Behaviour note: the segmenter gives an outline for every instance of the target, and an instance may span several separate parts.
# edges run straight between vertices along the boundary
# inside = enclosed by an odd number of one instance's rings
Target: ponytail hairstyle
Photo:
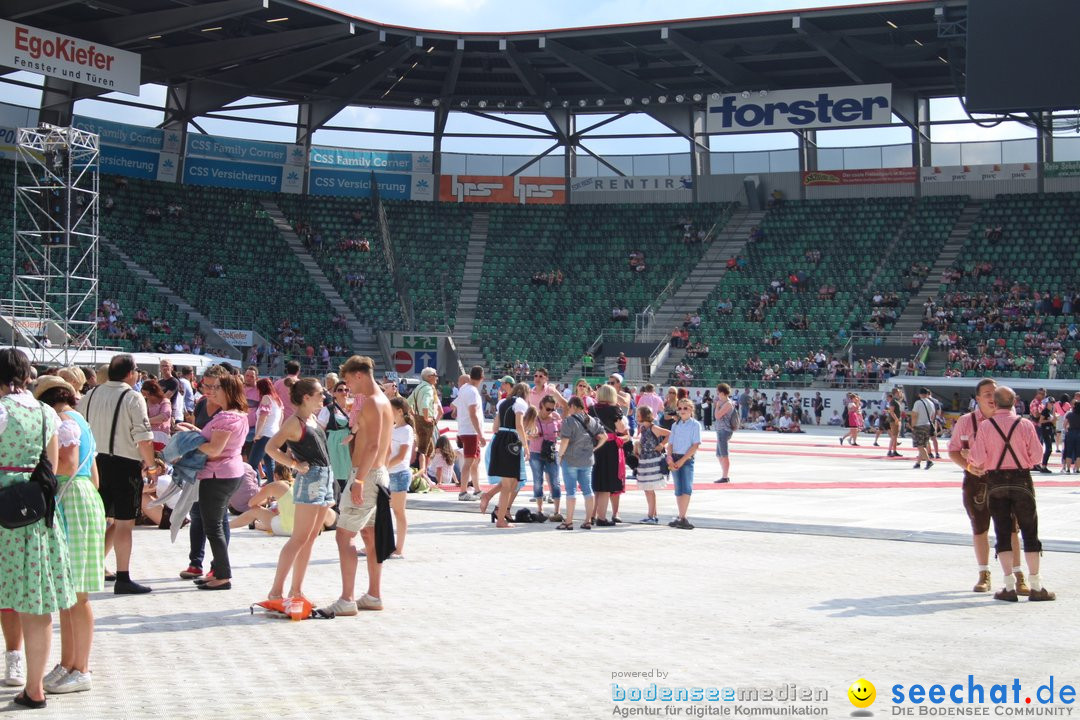
[[[289,398],[292,405],[298,407],[302,404],[306,397],[317,392],[319,385],[319,381],[314,378],[304,378],[294,382],[289,389]]]
[[[402,411],[404,423],[415,431],[415,422],[412,411],[405,399],[404,399],[399,396],[390,399],[390,403],[393,408]]]

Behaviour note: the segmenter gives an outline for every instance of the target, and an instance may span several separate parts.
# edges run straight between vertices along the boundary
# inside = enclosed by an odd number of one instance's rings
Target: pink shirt
[[[972,421],[973,413],[967,412],[954,423],[948,447],[948,452],[960,452],[965,449],[970,450],[978,436]],[[988,426],[984,427],[986,419],[981,411],[977,409],[974,414],[978,422],[978,434],[987,431],[994,433],[993,429]]]
[[[169,434],[171,430],[172,422],[172,404],[168,399],[160,403],[148,403],[147,410],[148,417],[153,417],[161,415],[167,415],[166,419],[161,422],[151,424],[152,430]]]
[[[247,419],[249,428],[254,428],[257,421],[257,409],[260,403],[260,394],[256,386],[249,387],[245,386],[245,395],[248,405]]]
[[[230,436],[221,453],[217,456],[209,459],[204,468],[197,473],[197,479],[214,478],[236,478],[244,476],[245,464],[241,457],[241,452],[248,430],[246,414],[230,411],[221,411],[214,415],[204,428],[200,432],[209,442],[214,431],[228,431]]]
[[[642,393],[639,397],[637,404],[640,407],[647,407],[651,409],[655,418],[659,418],[663,416],[664,401],[656,394],[651,392],[649,393]]]
[[[283,406],[283,411],[282,420],[283,422],[296,413],[296,409],[291,403],[289,388],[284,385],[285,377],[274,382],[274,388],[282,402]]]
[[[557,396],[561,397],[552,385],[546,384],[542,392],[535,387],[530,390],[528,396],[528,402],[530,406],[538,408],[540,403],[544,397],[551,396]],[[556,399],[554,402],[559,403]]]
[[[991,419],[1001,430],[1007,436],[1014,423],[1019,420],[1019,425],[1013,433],[1010,444],[1021,464],[1019,468],[1010,453],[1006,451],[1000,469],[1029,469],[1042,463],[1043,448],[1034,425],[1030,420],[1019,418],[1014,411],[999,409]],[[969,461],[988,470],[999,469],[999,460],[1005,447],[1004,438],[987,422],[981,424],[977,439],[972,445],[969,455]]]
[[[560,414],[557,412],[551,412],[547,420],[542,420],[538,417],[536,423],[536,431],[539,433],[537,437],[529,441],[529,447],[530,453],[540,453],[543,439],[553,442],[557,442],[562,421]]]

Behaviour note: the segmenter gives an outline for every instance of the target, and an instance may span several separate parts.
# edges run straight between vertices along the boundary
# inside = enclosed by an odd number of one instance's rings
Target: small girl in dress
[[[438,485],[453,483],[455,478],[455,467],[457,460],[457,452],[448,435],[442,435],[436,443],[435,452],[428,467],[428,474],[432,476]]]
[[[656,503],[656,491],[665,489],[666,482],[662,468],[665,461],[664,446],[671,431],[654,424],[653,410],[646,406],[638,406],[637,411],[638,433],[638,441],[635,445],[635,453],[638,457],[637,480],[638,488],[645,491],[649,514],[639,522],[646,524],[659,525]]]

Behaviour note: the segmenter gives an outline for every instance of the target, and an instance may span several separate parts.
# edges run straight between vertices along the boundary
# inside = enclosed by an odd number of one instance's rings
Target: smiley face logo
[[[857,708],[864,709],[872,705],[876,697],[876,690],[873,684],[867,680],[860,678],[849,687],[847,694],[850,702]]]

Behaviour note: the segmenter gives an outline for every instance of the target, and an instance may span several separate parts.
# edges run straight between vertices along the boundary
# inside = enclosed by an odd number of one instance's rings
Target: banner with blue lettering
[[[304,152],[300,146],[287,144],[258,141],[227,137],[188,133],[185,156],[233,160],[242,162],[300,166],[304,166]]]
[[[75,116],[72,123],[75,128],[99,135],[101,145],[120,146],[152,151],[161,151],[171,153],[178,153],[180,148],[180,131],[164,131],[159,129],[80,116]]]
[[[309,193],[316,195],[329,195],[353,197],[370,197],[372,173],[338,170],[312,169],[309,174]],[[420,174],[414,175],[408,174],[374,173],[380,196],[385,199],[422,200],[433,200],[434,181],[432,175]]]
[[[283,192],[283,166],[262,165],[204,158],[186,157],[182,181],[186,184],[224,187],[274,192]]]
[[[178,156],[174,154],[153,152],[104,144],[100,146],[99,161],[100,172],[105,173],[143,179],[167,182],[175,182],[177,173]]]
[[[892,86],[885,84],[816,88],[721,95],[708,101],[707,132],[711,134],[774,131],[793,131],[809,129],[839,129],[864,126],[887,125],[892,122]]]
[[[312,146],[310,153],[310,164],[312,168],[322,167],[346,170],[404,172],[414,172],[414,152],[388,152],[317,146]],[[428,154],[428,168],[422,172],[430,172],[430,154]]]

